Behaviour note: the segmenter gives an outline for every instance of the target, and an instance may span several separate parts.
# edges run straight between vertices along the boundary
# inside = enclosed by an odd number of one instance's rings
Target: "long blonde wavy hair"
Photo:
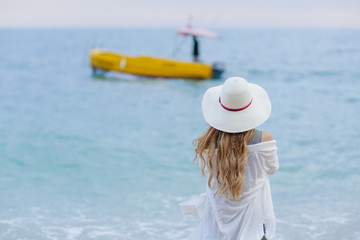
[[[205,175],[205,165],[209,172],[208,185],[211,189],[211,180],[215,174],[218,185],[218,190],[216,194],[220,193],[227,197],[232,197],[235,201],[240,198],[244,181],[244,172],[247,161],[247,157],[248,143],[251,139],[254,133],[254,129],[245,132],[235,133],[229,133],[218,130],[210,126],[204,135],[194,140],[193,144],[196,148],[195,150],[196,154],[194,161],[198,158],[201,162],[201,170],[203,175]],[[217,171],[214,173],[212,160],[216,151],[217,149],[216,167]]]

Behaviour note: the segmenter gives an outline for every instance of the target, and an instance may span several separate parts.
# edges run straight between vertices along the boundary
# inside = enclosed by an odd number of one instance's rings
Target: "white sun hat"
[[[257,127],[263,123],[269,118],[271,111],[271,103],[267,93],[263,88],[256,84],[248,83],[245,79],[238,77],[230,77],[222,85],[210,88],[204,94],[202,102],[202,112],[205,119],[208,124],[213,127],[224,132],[235,133],[247,131]]]

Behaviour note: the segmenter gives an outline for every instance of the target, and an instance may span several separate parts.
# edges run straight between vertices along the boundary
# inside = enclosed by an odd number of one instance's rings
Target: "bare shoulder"
[[[266,131],[262,131],[262,142],[269,141],[273,140],[273,138],[270,132]]]

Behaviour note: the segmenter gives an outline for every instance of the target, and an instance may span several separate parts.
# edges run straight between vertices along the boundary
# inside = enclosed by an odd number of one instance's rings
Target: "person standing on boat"
[[[199,62],[199,44],[196,36],[193,36],[194,47],[193,48],[193,61],[195,62]]]
[[[202,172],[207,178],[206,193],[192,197],[187,201],[180,204],[183,213],[200,217],[201,222],[195,231],[188,239],[195,240],[221,239],[225,240],[269,240],[274,238],[275,230],[275,218],[270,187],[269,175],[275,173],[279,167],[276,143],[269,132],[258,130],[258,126],[267,120],[271,112],[271,105],[268,95],[264,89],[258,85],[249,83],[244,79],[239,77],[230,77],[222,85],[210,88],[205,92],[202,102],[202,112],[205,120],[209,125],[207,132],[194,141],[196,155],[194,160],[199,159]]]

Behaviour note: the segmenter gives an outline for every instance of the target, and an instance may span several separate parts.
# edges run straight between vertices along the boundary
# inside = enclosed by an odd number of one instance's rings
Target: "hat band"
[[[219,95],[219,102],[221,106],[225,109],[229,111],[240,111],[245,109],[250,106],[253,100],[252,98],[250,102],[250,103],[245,106],[241,108],[229,108],[223,105],[221,101],[221,97]]]

